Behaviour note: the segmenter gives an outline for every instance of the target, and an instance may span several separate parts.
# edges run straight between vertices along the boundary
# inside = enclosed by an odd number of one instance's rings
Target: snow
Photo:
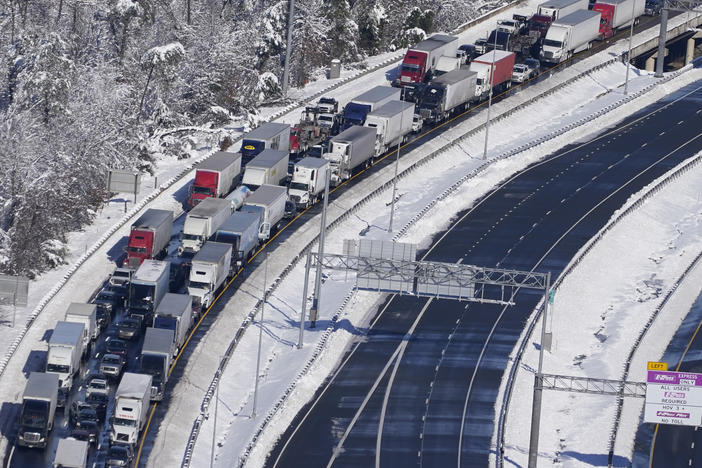
[[[216,439],[223,445],[216,450],[219,465],[228,465],[244,453],[255,433],[259,437],[248,458],[249,465],[258,467],[279,434],[338,361],[359,327],[363,327],[381,297],[369,292],[353,293],[350,278],[332,273],[324,284],[322,307],[316,331],[305,330],[304,347],[296,350],[303,264],[299,262],[269,297],[265,307],[263,358],[256,418],[250,418],[252,411],[253,376],[259,329],[255,323],[243,336],[222,377]],[[184,373],[190,377],[173,388],[171,411],[164,417],[148,465],[177,466],[181,461],[186,440],[223,351],[227,348],[237,327],[253,309],[262,291],[264,271],[260,268],[251,275],[220,314],[215,325],[193,350]],[[491,125],[489,157],[493,158],[531,138],[546,134],[622,99],[624,65],[613,64],[556,93],[572,109],[551,98]],[[583,138],[596,127],[604,128],[649,101],[666,94],[683,84],[700,78],[696,69],[631,104],[609,113],[600,123],[553,139],[514,158],[498,161],[445,199],[418,223],[413,225],[399,241],[421,243],[450,222],[450,216],[505,177],[576,138]],[[96,250],[38,317],[5,371],[0,396],[1,401],[19,401],[24,385],[21,374],[31,349],[45,346],[40,337],[61,318],[70,302],[87,301],[98,285],[95,279],[106,278],[115,266],[109,259],[116,240],[125,237],[129,224],[120,228],[106,245]],[[402,226],[450,185],[482,164],[482,132],[475,133],[433,160],[430,180],[427,171],[416,171],[398,182],[399,203],[396,208],[395,226]],[[47,273],[31,282],[28,307],[0,307],[1,318],[8,326],[0,329],[0,351],[5,354],[35,307],[92,247],[96,240],[116,224],[132,204],[131,196],[124,195],[104,204],[94,224],[70,236],[68,264]],[[343,238],[353,238],[363,231],[367,238],[389,239],[386,229],[389,197],[387,190],[338,226],[328,237],[327,252],[341,252]],[[319,80],[289,92],[292,99],[301,101],[332,86],[341,86],[329,92],[343,104],[363,90],[379,83],[380,77],[392,75],[395,65],[390,64],[341,87],[350,77],[364,72],[344,66],[339,80]],[[291,252],[297,253],[318,231],[319,221],[316,217],[271,255],[267,285],[288,265]],[[546,415],[550,422],[543,425],[542,442],[545,452],[555,454],[558,440],[556,429],[568,431],[568,446],[589,453],[600,449],[601,440],[577,438],[578,430],[558,427],[558,417]],[[684,229],[676,248],[654,253],[666,258],[691,250],[700,237],[699,225],[695,233],[693,219],[673,219],[680,210],[662,207],[658,219]],[[395,168],[389,168],[362,181],[341,200],[329,207],[330,222],[382,183],[391,179]],[[484,121],[484,109],[462,126],[451,130],[414,152],[402,156],[400,171]],[[155,178],[144,175],[137,202],[148,198],[164,182],[192,165],[193,160],[160,160]],[[530,98],[536,92],[579,73],[593,58],[554,75],[545,83],[518,92],[514,97],[493,106],[494,115]],[[192,466],[201,466],[209,462],[209,441],[212,428],[212,417],[202,427]],[[188,178],[167,188],[153,207],[180,211],[177,195],[187,183]],[[588,368],[606,360],[609,343],[625,342],[627,337],[612,337],[586,361]],[[567,282],[558,293],[554,331],[568,323],[565,315],[559,323],[559,309],[567,310]],[[201,142],[191,153],[195,159],[213,151],[208,142],[218,140],[202,128]],[[635,312],[635,297],[613,292],[609,303]],[[495,17],[499,19],[532,12],[538,0],[530,0]],[[654,81],[649,74],[635,70],[629,87],[633,93]],[[508,439],[515,449],[510,456],[518,459],[525,442],[517,424]],[[471,42],[489,28],[487,22],[460,34],[461,41]],[[370,68],[402,55],[403,51],[370,58],[364,63]],[[665,285],[677,270],[673,260],[657,278]],[[626,275],[632,271],[623,268],[620,277],[641,283],[646,277]],[[299,113],[293,112],[277,120],[290,123],[298,120]],[[280,106],[262,110],[261,118],[280,113]],[[638,419],[636,408],[624,407],[630,422]],[[131,0],[120,0],[116,6],[125,10],[135,5]],[[240,126],[224,129],[234,137],[243,130]],[[641,229],[641,221],[638,228],[652,236],[663,228]],[[263,420],[270,414],[272,418],[263,432],[259,432]],[[331,320],[344,324],[334,332]],[[590,431],[591,435],[605,437],[604,431]],[[613,374],[621,367],[613,365],[606,368]],[[528,373],[520,373],[520,379],[530,380]],[[591,423],[593,418],[580,418],[583,423]],[[576,403],[585,405],[588,400],[581,398]],[[616,50],[624,50],[626,45],[619,43]],[[593,326],[583,325],[583,333]],[[685,313],[684,302],[678,312]],[[520,411],[516,406],[511,418]],[[269,411],[278,404],[276,413]]]

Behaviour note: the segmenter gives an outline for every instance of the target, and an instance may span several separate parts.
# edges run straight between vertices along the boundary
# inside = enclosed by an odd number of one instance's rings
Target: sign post
[[[644,417],[644,422],[673,425],[696,426],[702,425],[702,374],[679,372],[672,372],[661,370],[648,370]],[[655,366],[662,363],[649,363],[649,367]]]

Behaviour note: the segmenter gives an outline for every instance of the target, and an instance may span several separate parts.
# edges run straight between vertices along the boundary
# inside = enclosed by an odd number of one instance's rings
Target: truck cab
[[[52,429],[55,410],[57,405],[58,385],[58,375],[45,373],[32,372],[27,382],[23,396],[22,405],[20,413],[17,440],[19,446],[46,448],[49,433]]]
[[[401,65],[399,77],[401,84],[423,82],[427,71],[427,61],[428,55],[423,52],[413,50],[409,50],[406,54]]]

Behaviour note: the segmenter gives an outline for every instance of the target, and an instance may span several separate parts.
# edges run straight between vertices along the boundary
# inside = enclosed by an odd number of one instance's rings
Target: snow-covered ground
[[[223,444],[217,454],[232,460],[239,456],[269,410],[316,352],[315,345],[326,339],[326,346],[269,426],[273,431],[264,432],[250,459],[254,466],[261,460],[287,418],[334,365],[357,327],[361,325],[379,297],[368,293],[356,294],[339,319],[349,325],[330,335],[325,332],[325,327],[350,290],[350,283],[331,279],[325,283],[323,316],[315,333],[306,333],[303,350],[292,347],[297,341],[296,323],[300,300],[301,268],[299,264],[269,299],[266,312],[261,388],[257,418],[251,419],[252,361],[259,328],[253,327],[245,335],[223,377],[226,384],[221,388],[217,439]],[[187,436],[218,362],[218,353],[226,348],[233,334],[260,294],[264,273],[259,268],[240,293],[251,296],[248,301],[232,302],[219,317],[219,323],[229,323],[228,331],[215,326],[195,350],[187,365],[188,380],[174,387],[174,402],[164,422],[149,461],[149,465],[177,466],[181,460]],[[108,260],[114,245],[108,244],[94,254],[71,280],[70,284],[42,313],[8,367],[0,385],[0,400],[18,402],[24,385],[18,378],[31,349],[44,347],[40,336],[63,316],[67,302],[87,300],[102,278],[106,278],[113,264]],[[506,149],[508,137],[526,138],[546,133],[569,121],[573,121],[621,98],[624,66],[610,66],[601,73],[579,81],[578,92],[561,92],[558,97],[581,103],[569,112],[557,114],[537,128],[524,129],[523,123],[531,120],[506,119],[491,128],[491,158]],[[395,225],[399,227],[445,187],[481,163],[482,139],[477,135],[460,144],[461,151],[446,151],[432,168],[432,183],[427,183],[426,172],[403,179],[398,185],[400,198]],[[15,314],[12,308],[3,306],[0,310],[5,326],[0,329],[0,353],[4,354],[33,309],[95,241],[124,216],[124,205],[119,199],[103,206],[94,224],[70,238],[71,253],[66,267],[49,272],[31,283],[28,307],[16,309],[16,328],[10,327]],[[330,236],[329,251],[340,251],[342,239],[357,237],[361,231],[374,238],[388,238],[383,229],[388,219],[388,195],[369,204]],[[402,241],[420,242],[445,224],[452,213],[470,201],[465,196],[447,198],[443,213],[444,221],[432,218],[414,227]],[[465,184],[476,194],[483,193],[497,180],[541,157],[536,153],[515,161],[502,161],[478,180]],[[192,164],[193,160],[160,162],[156,178],[144,178],[137,200],[143,200],[160,184]],[[395,67],[390,65],[331,92],[343,104],[363,89],[379,83],[379,79]],[[359,184],[353,192],[330,208],[330,217],[336,216],[379,183],[392,177],[391,171],[387,170]],[[206,439],[212,428],[205,423],[196,451],[196,467],[210,460]],[[176,198],[186,183],[182,182],[168,189],[165,197],[159,197],[158,207],[178,208]],[[292,95],[301,99],[324,89],[328,82],[320,79]],[[514,13],[530,13],[539,1],[529,0],[497,17],[509,17]],[[217,142],[213,135],[209,140],[203,137],[192,156],[197,157],[207,154]],[[485,25],[461,33],[462,41],[469,42],[485,34]],[[544,103],[543,107],[531,109],[538,117],[564,108],[559,105]],[[632,91],[646,86],[653,78],[640,73],[631,84]],[[283,258],[286,249],[300,248],[289,242],[280,249],[279,266],[288,264]],[[507,108],[521,94],[526,99],[535,87],[497,105]],[[314,236],[319,224],[311,222],[300,235]],[[410,154],[403,157],[400,168],[406,167],[420,156]],[[466,131],[461,127],[444,135],[448,140]],[[563,143],[550,143],[541,146],[548,153]],[[298,114],[293,112],[281,120],[290,122],[297,120]],[[383,62],[386,57],[368,60],[368,66]],[[581,64],[564,71],[575,75]],[[263,116],[277,113],[280,108],[271,108]],[[428,148],[434,148],[447,141],[434,141]],[[479,115],[469,121],[473,126],[481,119]],[[228,129],[233,136],[243,128]],[[341,78],[356,72],[346,69]],[[116,233],[125,235],[126,227]],[[554,74],[553,80],[563,80]]]

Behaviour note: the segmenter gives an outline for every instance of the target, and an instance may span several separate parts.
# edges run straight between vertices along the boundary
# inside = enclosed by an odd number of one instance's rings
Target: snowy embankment
[[[250,327],[241,340],[222,377],[219,399],[215,454],[218,466],[226,466],[243,455],[251,466],[259,466],[281,432],[287,428],[294,415],[338,362],[346,347],[364,328],[379,297],[374,293],[360,292],[352,296],[345,308],[338,309],[352,291],[352,277],[333,272],[325,282],[322,293],[321,330],[306,332],[303,350],[295,350],[303,268],[301,261],[275,289],[267,302],[262,353],[262,368],[256,417],[251,418],[253,383],[259,327]],[[568,87],[561,89],[550,99],[537,102],[491,126],[490,158],[521,144],[600,111],[624,99],[621,88],[626,68],[617,62]],[[600,130],[608,117],[615,122],[649,101],[638,99],[628,105],[550,141],[491,166],[433,209],[422,222],[414,225],[400,241],[422,243],[447,225],[453,213],[462,210],[500,180],[566,144]],[[445,188],[481,164],[483,139],[479,133],[437,156],[428,167],[410,174],[399,183],[399,200],[396,212],[395,226],[401,226]],[[389,192],[368,202],[328,235],[327,252],[341,252],[343,240],[361,235],[367,238],[388,239],[387,226]],[[190,381],[176,392],[178,416],[167,417],[148,464],[177,463],[176,441],[170,442],[183,428],[183,405],[194,408],[196,401],[187,402],[195,390],[203,385],[190,373]],[[209,407],[209,419],[203,421],[191,466],[197,466],[210,461],[213,403]],[[642,73],[629,85],[632,93],[649,85],[654,79]],[[393,174],[391,167],[353,189],[354,193]],[[480,114],[444,138],[451,141],[481,120]],[[248,292],[260,298],[262,284],[262,272],[251,276],[258,284]],[[201,369],[201,360],[218,360],[211,354],[207,357],[200,354],[190,369]],[[661,91],[663,95],[682,85],[679,77]],[[417,159],[411,152],[400,163],[401,170]],[[331,220],[338,216],[339,208],[337,202],[331,206]],[[354,204],[352,200],[344,200],[342,209]],[[226,307],[232,307],[240,299],[235,296]],[[499,104],[515,105],[511,98]],[[295,245],[288,244],[282,248],[295,249]],[[273,407],[266,413],[260,409]]]

